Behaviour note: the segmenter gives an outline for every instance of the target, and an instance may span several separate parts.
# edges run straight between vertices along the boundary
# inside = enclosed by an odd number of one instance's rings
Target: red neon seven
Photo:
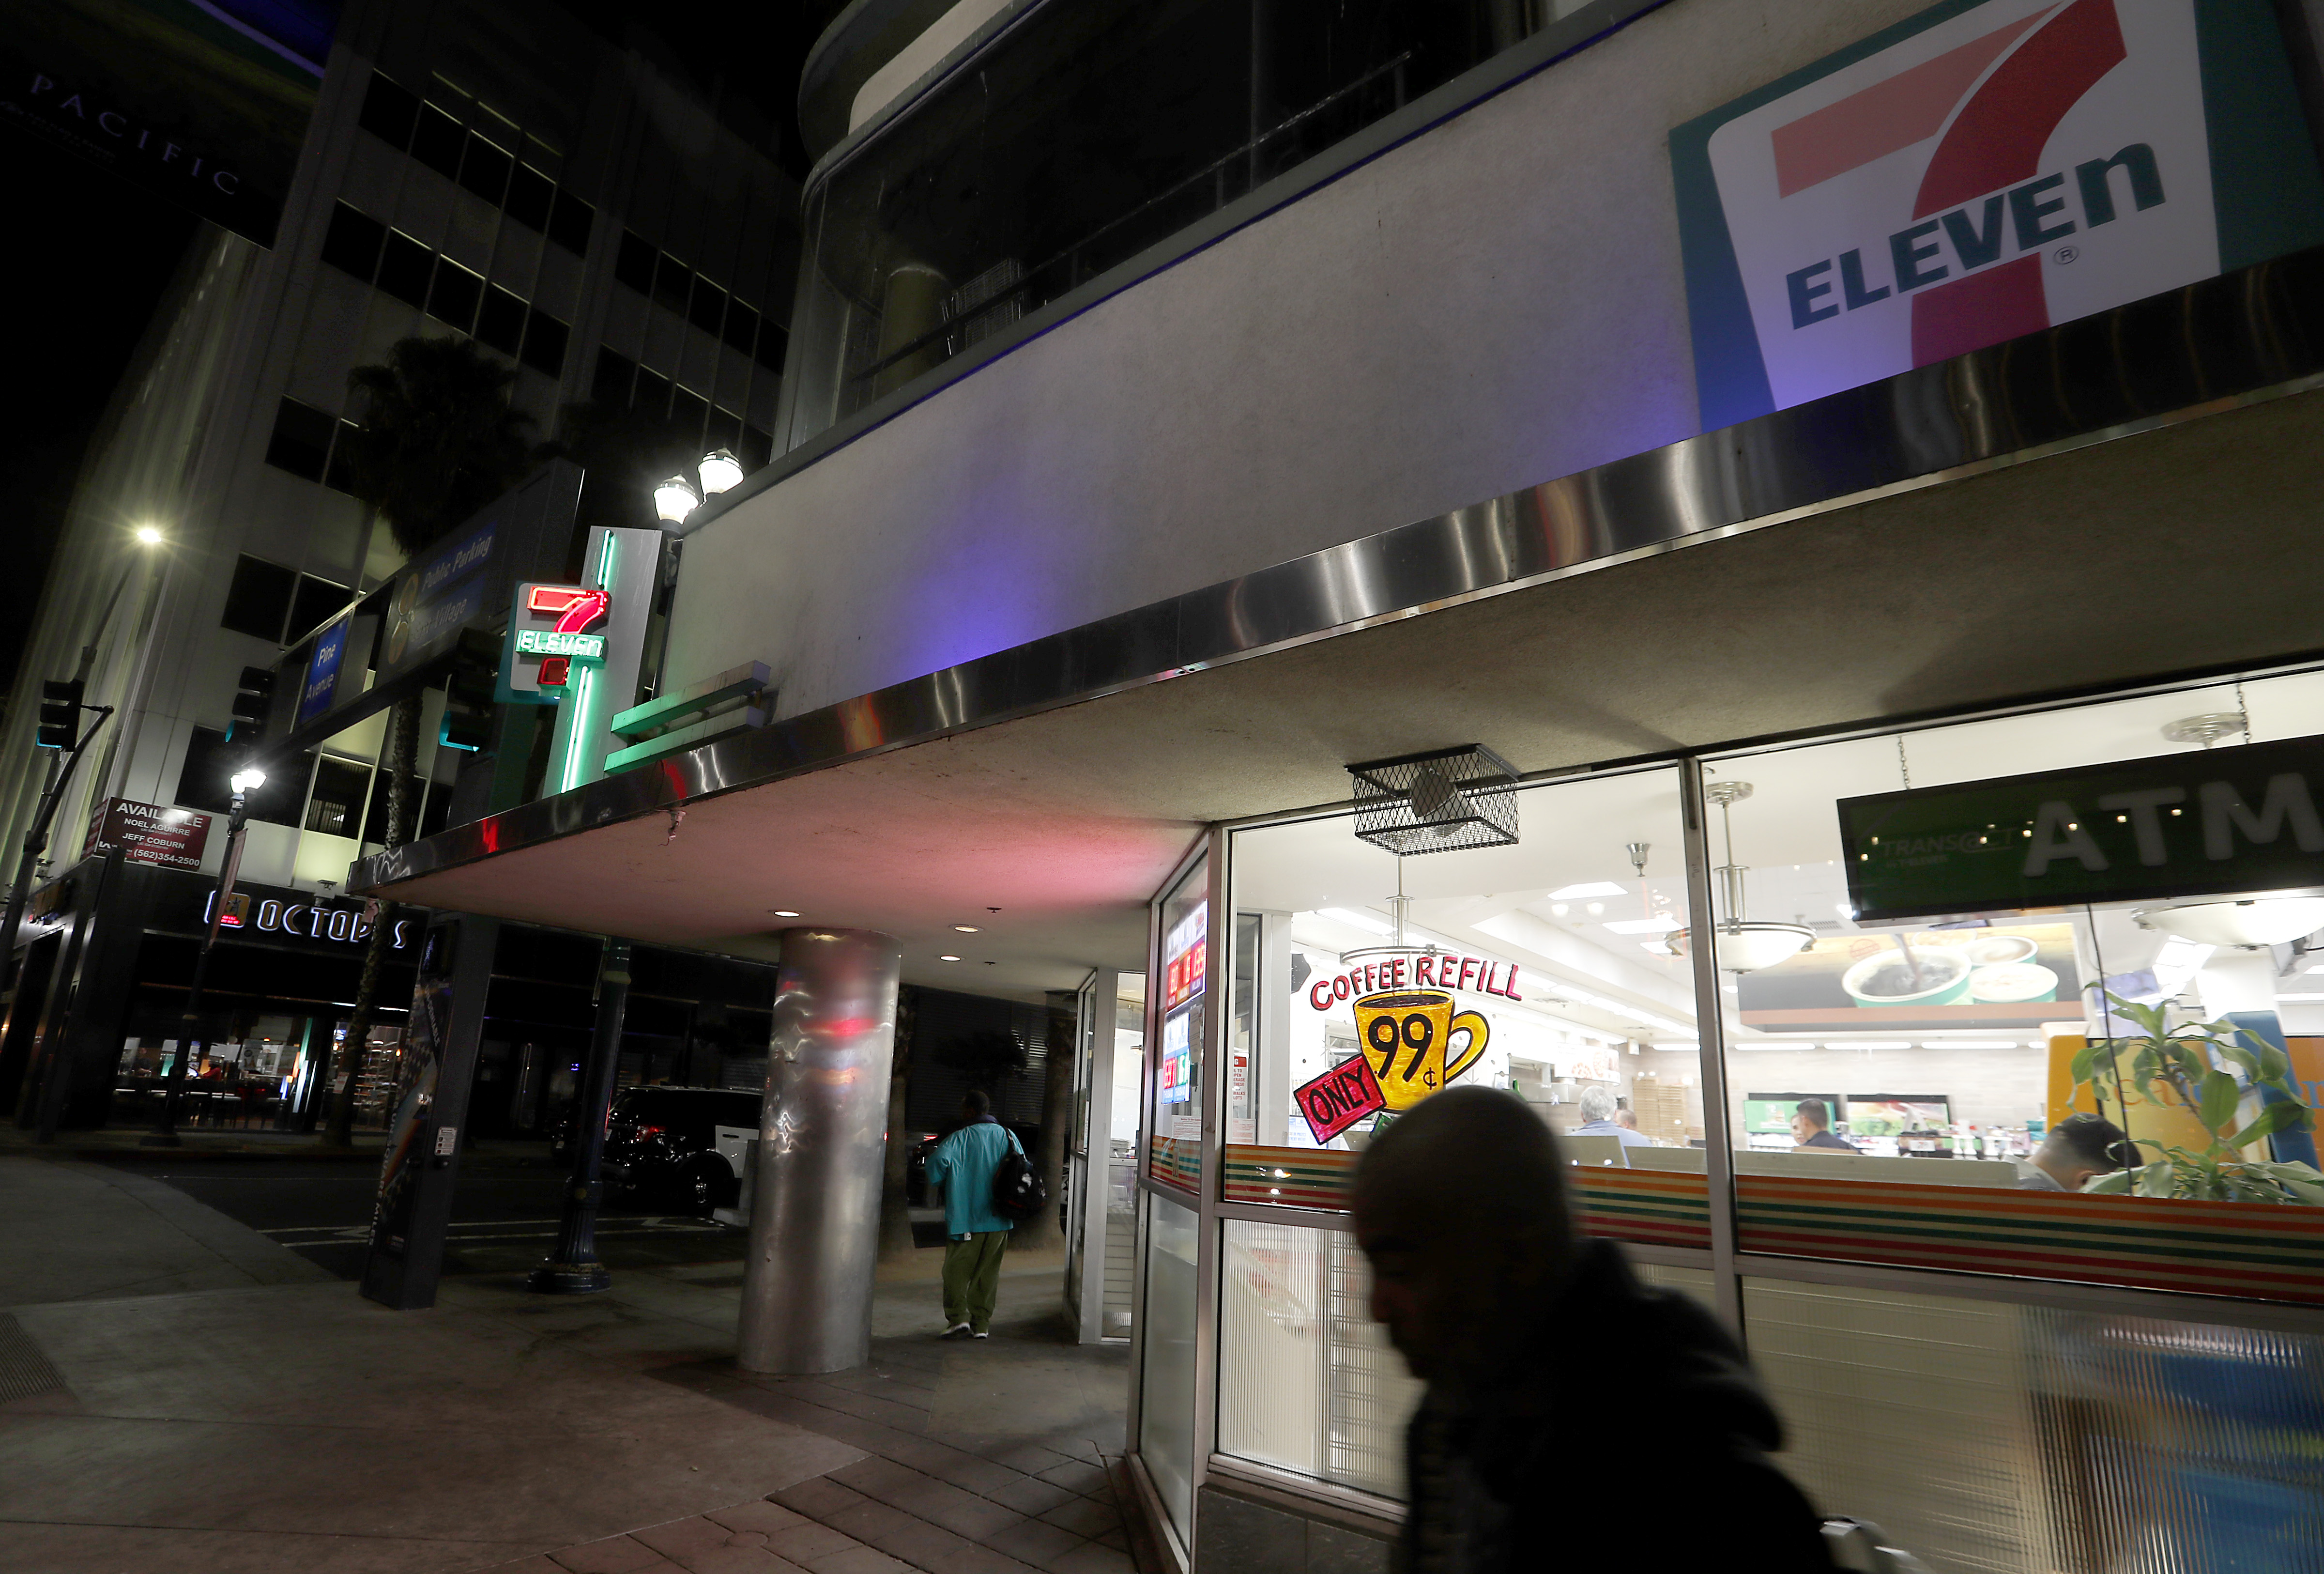
[[[559,633],[581,633],[607,615],[610,603],[609,593],[603,589],[535,585],[528,594],[528,611],[560,614],[553,630]]]

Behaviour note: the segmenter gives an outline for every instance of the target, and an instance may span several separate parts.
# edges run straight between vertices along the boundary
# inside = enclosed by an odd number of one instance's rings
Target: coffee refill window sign
[[[1399,1114],[1480,1066],[1493,1038],[1493,1024],[1478,995],[1521,1003],[1517,966],[1496,958],[1422,949],[1349,953],[1336,971],[1318,977],[1302,992],[1311,1011],[1323,1017],[1352,1016],[1358,1057],[1344,1060],[1295,1090],[1294,1100],[1317,1144],[1326,1143],[1370,1116]]]

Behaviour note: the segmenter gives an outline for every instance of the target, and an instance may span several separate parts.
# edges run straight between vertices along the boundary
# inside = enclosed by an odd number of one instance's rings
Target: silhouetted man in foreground
[[[1521,1101],[1493,1088],[1452,1088],[1428,1098],[1374,1139],[1355,1174],[1354,1224],[1375,1277],[1370,1308],[1427,1392],[1408,1430],[1409,1510],[1403,1550],[1407,1574],[1520,1574],[1524,1571],[1789,1571],[1830,1569],[1815,1511],[1766,1455],[1781,1445],[1781,1427],[1737,1345],[1710,1313],[1680,1292],[1641,1286],[1614,1244],[1580,1234],[1567,1208],[1563,1164],[1548,1130]]]

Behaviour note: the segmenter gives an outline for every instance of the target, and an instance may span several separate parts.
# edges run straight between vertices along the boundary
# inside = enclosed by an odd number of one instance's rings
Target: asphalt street
[[[153,1177],[282,1244],[345,1280],[360,1277],[377,1178],[374,1163],[269,1157],[185,1159],[166,1153],[106,1154],[103,1162]],[[544,1144],[537,1153],[493,1152],[464,1158],[455,1193],[444,1267],[446,1274],[517,1272],[532,1268],[547,1255],[556,1235],[563,1192],[564,1167],[549,1162]],[[742,1255],[743,1231],[686,1216],[670,1202],[648,1197],[609,1197],[602,1208],[596,1237],[601,1260],[613,1269],[736,1260]]]

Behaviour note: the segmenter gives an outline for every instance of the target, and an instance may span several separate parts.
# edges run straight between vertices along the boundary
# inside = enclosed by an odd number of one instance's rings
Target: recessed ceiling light
[[[961,924],[952,926],[956,932],[968,933],[979,932],[979,926]]]
[[[769,910],[772,915],[782,918],[795,918],[800,916],[799,912],[793,910]]]
[[[956,962],[962,959],[958,955],[945,954],[940,956],[937,959],[947,962]]]
[[[1618,884],[1601,881],[1575,884],[1553,891],[1549,894],[1551,900],[1571,900],[1624,894],[1625,887]]]

